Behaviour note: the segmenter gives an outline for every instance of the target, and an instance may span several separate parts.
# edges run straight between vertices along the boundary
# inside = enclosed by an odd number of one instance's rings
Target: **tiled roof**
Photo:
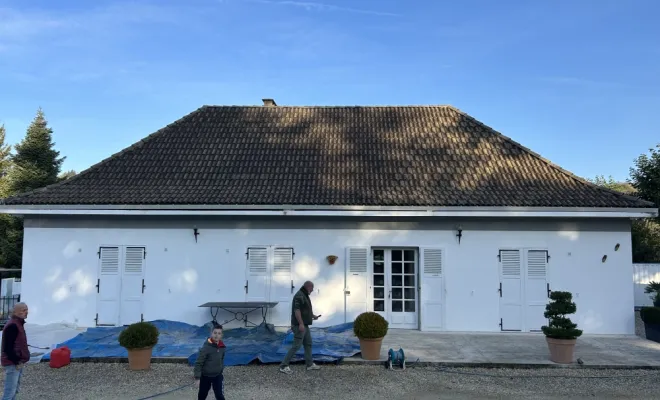
[[[600,188],[561,169],[517,143],[451,106],[329,107],[251,106],[204,106],[133,145],[64,182],[6,200],[4,204],[99,205],[344,205],[377,206],[497,206],[526,207],[616,207],[631,208],[654,207],[651,203]]]

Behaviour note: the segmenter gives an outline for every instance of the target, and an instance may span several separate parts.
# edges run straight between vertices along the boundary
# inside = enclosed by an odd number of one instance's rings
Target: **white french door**
[[[418,252],[414,249],[375,249],[373,251],[372,264],[372,310],[382,315],[389,323],[391,328],[418,329]]]

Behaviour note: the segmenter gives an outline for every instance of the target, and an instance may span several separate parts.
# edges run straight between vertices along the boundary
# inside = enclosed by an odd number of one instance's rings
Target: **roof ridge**
[[[289,108],[454,108],[453,106],[444,104],[432,105],[324,105],[278,105],[276,106],[250,105],[205,105],[202,107],[213,108],[264,108],[268,109]]]
[[[520,148],[535,158],[541,161],[550,167],[582,184],[604,192],[613,194],[617,196],[648,203],[651,207],[655,205],[653,203],[636,196],[633,196],[607,188],[593,183],[563,168],[536,152],[489,126],[474,117],[459,109],[453,106],[448,106],[459,113],[466,118],[471,120],[476,123],[500,136],[505,140],[514,145]]]
[[[152,140],[169,128],[197,113],[209,106],[202,106],[195,110],[172,122],[125,148],[90,166],[72,177],[56,183],[26,192],[21,193],[10,196],[4,199],[0,199],[0,204],[5,204],[5,200],[16,197],[26,197],[38,193],[44,192],[57,187],[64,186],[79,179],[81,177],[100,166],[105,164],[121,156],[142,146],[148,141]]]

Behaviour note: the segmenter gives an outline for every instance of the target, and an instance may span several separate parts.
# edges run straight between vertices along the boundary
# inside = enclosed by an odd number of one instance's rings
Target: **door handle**
[[[550,288],[549,283],[545,284],[547,285],[547,295],[549,299],[551,295],[551,291]]]
[[[246,295],[248,292],[249,282],[250,281],[246,280],[246,283],[244,287],[245,289]]]
[[[292,281],[291,279],[291,293],[293,293],[294,289],[293,279]]]
[[[97,293],[100,293],[100,279],[97,279],[97,283],[96,287],[97,289]]]
[[[391,297],[392,290],[389,290],[388,295],[388,299],[392,298]]]
[[[499,293],[499,297],[502,297],[502,284],[500,281],[499,286],[499,290],[498,288]]]

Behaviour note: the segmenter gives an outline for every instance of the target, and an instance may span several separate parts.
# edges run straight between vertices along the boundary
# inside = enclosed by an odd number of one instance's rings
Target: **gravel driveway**
[[[499,369],[451,369],[444,371],[430,367],[421,367],[400,371],[388,371],[379,366],[324,365],[320,371],[307,372],[299,365],[294,365],[294,374],[289,376],[279,373],[276,365],[226,368],[226,398],[244,400],[285,399],[289,400],[330,399],[476,399],[583,398],[587,397],[603,399],[622,398],[655,399],[660,371],[548,369],[511,370]],[[126,369],[126,364],[86,364],[76,363],[62,369],[50,369],[47,364],[31,365],[26,369],[20,397],[24,399],[88,399],[93,400],[138,399],[169,390],[191,382],[191,368],[180,364],[155,364],[149,372],[131,372]],[[154,399],[158,400],[189,399],[197,398],[191,387]],[[471,374],[491,374],[499,377],[478,376]],[[585,379],[586,375],[602,377]]]

